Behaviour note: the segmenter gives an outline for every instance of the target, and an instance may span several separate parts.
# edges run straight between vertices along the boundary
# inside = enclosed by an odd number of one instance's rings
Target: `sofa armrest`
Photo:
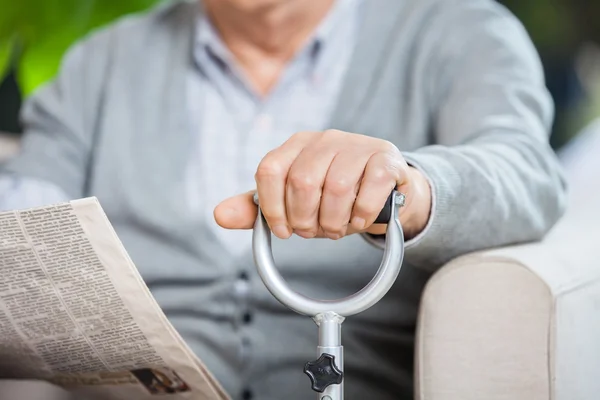
[[[432,277],[423,294],[417,333],[416,360],[416,399],[425,400],[596,400],[600,391],[600,380],[597,375],[600,370],[600,264],[596,256],[600,231],[582,231],[580,221],[568,217],[544,242],[470,254],[452,261]]]

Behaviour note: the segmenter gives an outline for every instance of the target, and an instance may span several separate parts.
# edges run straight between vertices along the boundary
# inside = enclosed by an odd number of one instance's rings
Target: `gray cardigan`
[[[411,398],[414,332],[420,295],[429,276],[448,260],[470,251],[540,239],[560,217],[565,204],[564,181],[547,139],[554,112],[537,55],[522,26],[493,0],[370,0],[351,66],[330,127],[384,138],[398,145],[408,161],[429,176],[434,195],[434,208],[428,230],[407,248],[405,264],[396,285],[377,306],[344,322],[343,343],[346,349],[346,389],[348,400]],[[123,20],[97,32],[74,46],[66,57],[59,77],[29,100],[22,115],[27,132],[22,153],[6,167],[6,172],[52,181],[72,197],[97,196],[144,279],[172,323],[235,399],[247,388],[259,400],[311,398],[308,379],[302,372],[303,363],[314,358],[317,329],[311,320],[289,312],[272,298],[255,274],[251,253],[235,258],[225,253],[201,220],[191,220],[181,200],[185,194],[181,178],[191,146],[191,135],[186,131],[184,85],[187,68],[191,68],[191,43],[195,4],[176,2]],[[274,241],[275,258],[285,278],[298,291],[317,297],[336,298],[352,293],[369,281],[380,261],[381,251],[357,235],[340,241],[292,239]],[[245,301],[235,297],[234,286],[241,271],[249,273],[251,289]],[[254,316],[248,324],[241,321],[246,309]],[[74,55],[86,62],[73,63]]]

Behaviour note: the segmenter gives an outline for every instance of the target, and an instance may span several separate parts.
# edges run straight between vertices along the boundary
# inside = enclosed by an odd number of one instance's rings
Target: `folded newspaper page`
[[[38,208],[0,213],[0,379],[33,379],[51,382],[77,394],[78,399],[168,399],[221,400],[230,398],[202,363],[190,350],[169,322],[153,298],[108,220],[96,198],[88,198],[67,203]]]

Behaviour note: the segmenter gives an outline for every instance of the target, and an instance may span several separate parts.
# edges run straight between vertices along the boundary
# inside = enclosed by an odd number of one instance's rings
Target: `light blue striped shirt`
[[[262,98],[254,91],[210,22],[205,17],[198,21],[194,53],[195,67],[190,74],[187,94],[190,132],[196,139],[195,156],[190,160],[185,180],[187,187],[187,201],[192,212],[206,214],[215,233],[232,252],[237,253],[247,250],[251,243],[251,233],[244,231],[226,231],[217,226],[212,216],[213,208],[225,198],[254,188],[254,174],[260,160],[266,153],[280,145],[294,133],[306,130],[322,130],[328,128],[328,121],[338,96],[354,45],[360,14],[359,6],[363,0],[337,0],[332,9],[316,30],[311,38],[286,67],[277,84],[266,97]],[[0,210],[32,207],[69,200],[61,189],[50,184],[26,178],[5,176],[0,179]]]

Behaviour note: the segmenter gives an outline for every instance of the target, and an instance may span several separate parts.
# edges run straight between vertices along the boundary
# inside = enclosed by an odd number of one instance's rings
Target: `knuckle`
[[[344,135],[344,132],[336,129],[328,129],[323,132],[323,136],[336,138],[341,136]]]
[[[309,141],[318,134],[318,132],[310,131],[300,131],[291,135],[285,142],[286,145],[290,146],[304,146],[304,144],[308,141]]]
[[[320,189],[320,185],[319,181],[316,177],[311,174],[304,172],[292,172],[288,177],[288,181],[290,185],[294,190],[305,191],[311,191]]]
[[[337,177],[333,178],[329,178],[326,180],[324,190],[334,196],[339,197],[345,196],[350,194],[354,192],[356,186],[353,180],[346,177]]]
[[[303,131],[301,131],[293,134],[284,142],[287,144],[294,144],[300,141],[302,141],[311,133]]]
[[[370,174],[370,179],[376,184],[384,184],[388,183],[393,180],[396,181],[398,175],[395,169],[389,166],[382,166],[378,167],[374,167]]]
[[[255,178],[260,179],[276,178],[281,177],[285,173],[285,169],[282,163],[278,161],[275,157],[268,155],[260,162],[255,175]]]
[[[400,152],[397,146],[388,140],[380,139],[381,147],[384,153],[391,154],[395,155],[400,153]]]

